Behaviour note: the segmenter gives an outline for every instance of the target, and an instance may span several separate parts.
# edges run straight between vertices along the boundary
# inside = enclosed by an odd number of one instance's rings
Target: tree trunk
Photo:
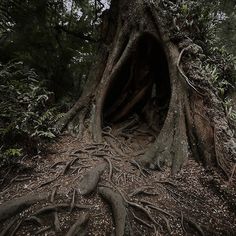
[[[101,44],[96,65],[91,70],[88,82],[80,99],[74,106],[63,118],[58,125],[58,129],[61,130],[67,127],[72,131],[81,135],[85,129],[89,131],[95,142],[102,142],[102,130],[105,123],[115,123],[125,119],[132,113],[144,114],[151,113],[152,108],[158,115],[151,119],[156,126],[157,139],[149,150],[136,161],[152,169],[160,169],[164,164],[171,165],[173,174],[179,171],[184,162],[191,156],[209,166],[218,166],[228,178],[235,153],[229,142],[234,142],[225,114],[222,103],[216,95],[207,78],[197,77],[194,71],[194,57],[187,57],[188,54],[195,55],[200,52],[201,48],[192,42],[185,39],[176,44],[168,31],[164,17],[157,2],[145,0],[133,0],[129,1],[119,0],[112,1],[110,11],[105,18],[102,26],[103,32],[103,43]],[[189,71],[187,78],[184,71]]]

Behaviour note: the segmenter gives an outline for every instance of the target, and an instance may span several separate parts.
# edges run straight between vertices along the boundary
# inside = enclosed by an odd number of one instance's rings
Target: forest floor
[[[89,219],[87,224],[79,224],[80,230],[78,235],[114,235],[115,228],[119,227],[120,222],[114,209],[119,202],[112,203],[111,198],[103,199],[101,192],[101,188],[109,188],[114,193],[122,196],[128,219],[134,235],[236,235],[236,213],[212,184],[213,178],[209,171],[200,164],[190,158],[177,175],[170,177],[170,169],[166,167],[160,171],[154,170],[148,170],[141,167],[134,161],[135,156],[142,155],[155,139],[145,125],[140,124],[132,128],[122,129],[116,127],[105,130],[104,135],[105,143],[91,143],[85,134],[82,140],[66,134],[61,135],[54,143],[48,145],[47,154],[24,160],[22,164],[1,170],[2,183],[0,189],[0,235],[73,235],[71,226],[79,219]],[[85,194],[83,190],[92,186],[84,186],[84,179],[89,179],[93,182],[98,169],[100,181],[91,189],[91,193]],[[235,189],[235,181],[225,181],[224,185]],[[87,229],[87,233],[82,229],[83,227]],[[105,164],[104,173],[102,171]]]

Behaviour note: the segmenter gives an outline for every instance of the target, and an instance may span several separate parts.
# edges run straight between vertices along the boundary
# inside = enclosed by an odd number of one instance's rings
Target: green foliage
[[[195,66],[203,78],[208,78],[210,83],[214,87],[217,94],[222,99],[228,120],[232,127],[236,127],[236,116],[235,105],[232,100],[228,97],[235,93],[236,83],[236,31],[236,16],[235,12],[236,6],[235,2],[228,0],[224,1],[218,0],[213,2],[199,1],[192,1],[186,0],[176,1],[162,0],[165,15],[168,20],[172,36],[172,40],[176,42],[177,44],[185,41],[196,44],[201,47],[202,52],[194,55],[195,59],[197,62]]]
[[[209,45],[209,52],[207,60],[203,63],[205,67],[204,69],[209,76],[210,80],[213,85],[218,91],[219,95],[223,98],[227,96],[227,95],[230,91],[235,90],[236,82],[236,57],[226,51],[224,47]]]
[[[57,116],[55,108],[50,108],[54,100],[54,94],[46,89],[40,81],[39,77],[34,70],[27,67],[21,62],[12,62],[5,65],[0,64],[0,111],[1,109],[0,118],[0,138],[2,145],[1,152],[2,152],[1,156],[17,157],[22,155],[27,152],[37,153],[38,144],[44,140],[54,139],[53,128],[52,128]]]
[[[4,159],[13,160],[17,157],[26,154],[33,154],[37,153],[41,144],[45,140],[50,140],[55,137],[53,128],[53,125],[58,116],[58,110],[63,111],[67,111],[75,99],[79,97],[86,81],[90,65],[94,57],[97,45],[95,42],[99,39],[99,17],[104,7],[99,1],[81,0],[30,0],[0,0],[0,107],[1,111],[0,118],[0,140],[2,145],[0,149],[0,159]]]
[[[218,17],[218,13],[216,9],[217,3],[218,1],[214,3],[214,5],[209,2],[202,1],[202,0],[198,1],[186,0],[176,1],[162,0],[163,5],[165,13],[170,25],[170,29],[173,35],[172,37],[177,39],[185,37],[186,38],[190,38],[194,41],[201,41],[203,45],[210,36],[211,38],[211,32],[212,34],[214,27],[222,20]]]
[[[93,56],[96,51],[96,44],[84,39],[80,35],[96,40],[98,37],[98,29],[97,24],[100,19],[95,19],[94,7],[91,1],[87,0],[80,1],[74,0],[14,0],[1,0],[0,5],[0,61],[5,64],[11,60],[22,61],[31,68],[34,68],[40,78],[46,80],[48,89],[55,93],[55,97],[57,101],[70,94],[72,97],[80,93],[81,87],[86,79]],[[101,7],[98,3],[96,7],[97,12]]]
[[[228,98],[226,98],[224,102],[224,104],[226,111],[227,116],[230,121],[234,122],[235,125],[236,121],[236,110],[233,109],[233,100]]]
[[[10,148],[8,149],[4,152],[4,154],[5,156],[10,157],[21,157],[22,155],[22,149],[18,149]]]
[[[223,43],[225,35],[220,34],[218,33],[223,31],[218,29],[224,26],[224,24],[231,24],[231,26],[235,25],[235,21],[234,23],[229,20],[229,16],[235,15],[229,11],[229,7],[227,7],[228,11],[225,11],[226,7],[225,2],[221,1],[207,2],[202,0],[198,1],[183,0],[179,1],[175,1],[163,0],[164,7],[168,20],[172,34],[172,40],[178,43],[187,39],[198,45],[202,48],[204,56],[204,61],[199,57],[202,62],[201,68],[203,75],[210,79],[210,81],[217,91],[219,96],[223,98],[226,97],[229,92],[235,89],[236,83],[236,57],[232,53],[232,51],[229,52],[229,47]],[[231,7],[231,12],[235,8],[235,4],[229,1],[226,1]],[[167,14],[167,13],[171,12],[171,14]]]

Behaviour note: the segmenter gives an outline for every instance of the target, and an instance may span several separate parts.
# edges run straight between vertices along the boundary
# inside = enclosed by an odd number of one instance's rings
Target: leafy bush
[[[40,81],[39,77],[34,70],[27,67],[21,62],[12,62],[5,65],[0,64],[0,111],[1,109],[0,118],[0,138],[2,145],[0,151],[0,157],[6,160],[8,156],[13,159],[21,156],[27,153],[36,154],[39,150],[39,145],[42,141],[54,138],[55,136],[53,132],[53,124],[56,119],[56,109],[49,107],[52,105],[54,98],[54,94],[46,89]]]

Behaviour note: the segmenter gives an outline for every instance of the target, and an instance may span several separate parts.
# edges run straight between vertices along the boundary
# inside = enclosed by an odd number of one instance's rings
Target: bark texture
[[[182,60],[186,53],[198,54],[202,49],[190,41],[183,47],[174,43],[168,30],[159,3],[146,0],[136,0],[128,1],[120,0],[112,2],[109,14],[104,23],[103,42],[100,48],[96,65],[91,70],[90,78],[82,96],[72,109],[65,116],[58,125],[59,130],[67,127],[82,136],[84,130],[89,130],[94,142],[103,142],[102,129],[105,123],[119,122],[126,119],[131,113],[148,114],[150,126],[155,126],[157,137],[151,148],[142,156],[137,159],[138,162],[152,169],[159,169],[165,164],[171,166],[173,175],[179,171],[184,162],[191,156],[209,166],[218,166],[228,178],[235,156],[235,151],[232,147],[235,143],[230,131],[223,106],[219,99],[214,93],[207,78],[196,77],[190,63]],[[190,71],[190,77],[185,76],[184,70],[187,66]],[[150,113],[157,114],[150,118]],[[229,142],[233,143],[230,148]]]

